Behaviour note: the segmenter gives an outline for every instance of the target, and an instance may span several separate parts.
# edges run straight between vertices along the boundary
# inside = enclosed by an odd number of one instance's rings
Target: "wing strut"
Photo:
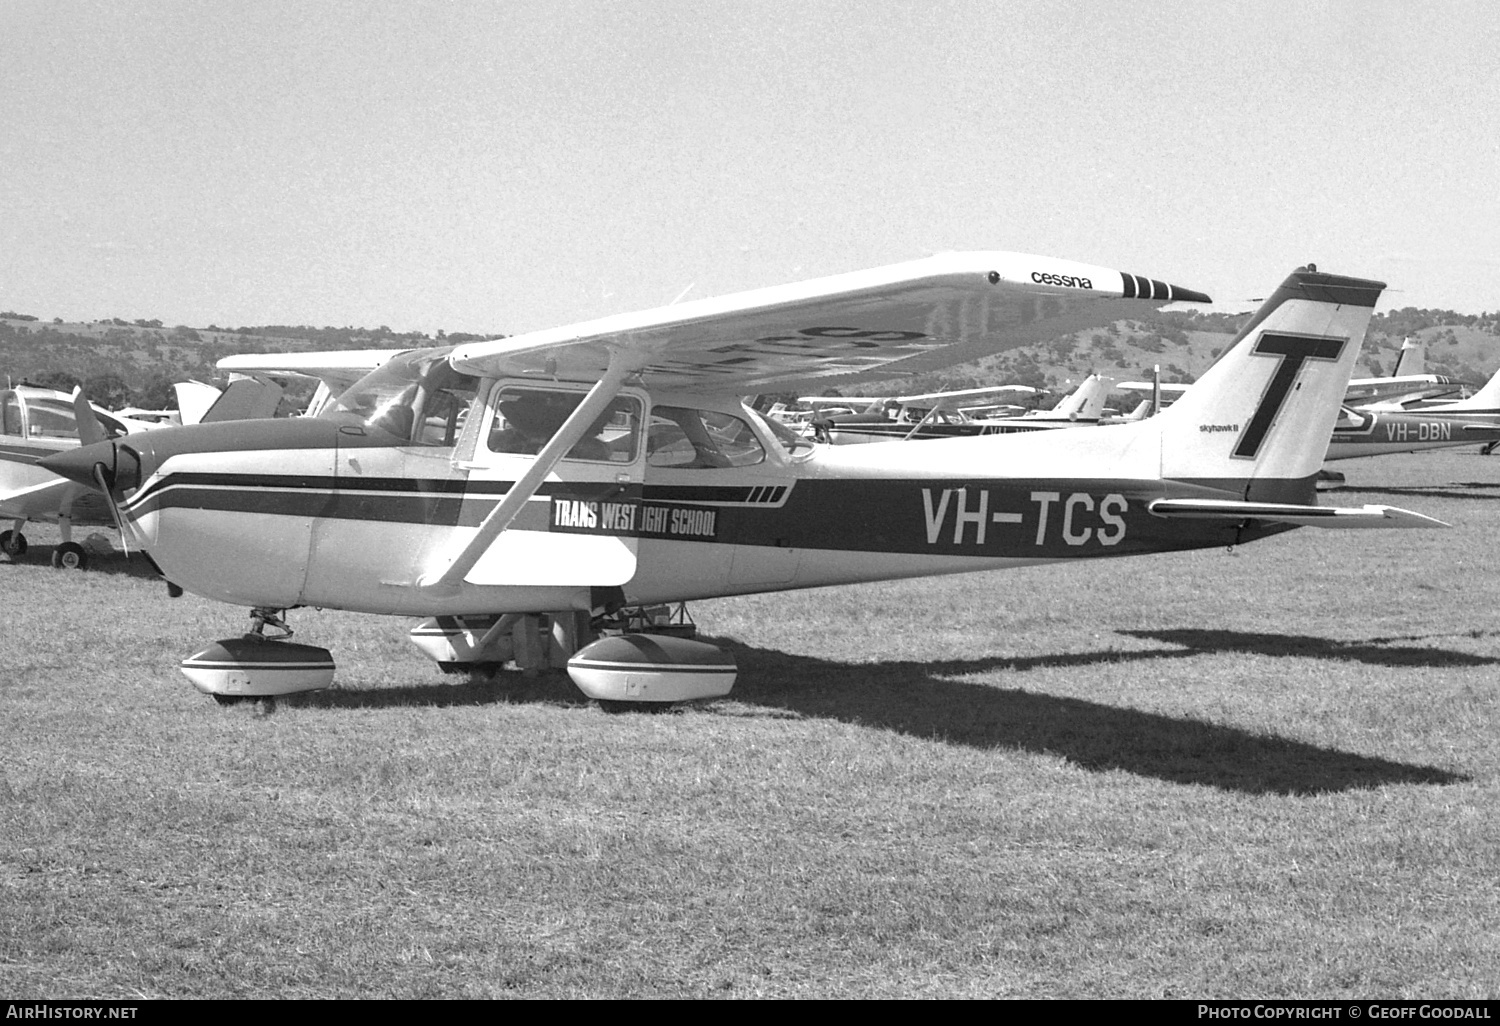
[[[484,520],[473,537],[455,555],[443,557],[415,582],[421,588],[456,590],[484,553],[511,524],[565,454],[581,440],[596,418],[603,414],[623,386],[626,377],[637,369],[621,350],[612,349],[608,369],[538,454],[534,462]]]
[[[943,399],[938,399],[933,406],[917,424],[913,426],[909,433],[905,435],[903,440],[910,440],[930,421],[934,420],[943,406]]]

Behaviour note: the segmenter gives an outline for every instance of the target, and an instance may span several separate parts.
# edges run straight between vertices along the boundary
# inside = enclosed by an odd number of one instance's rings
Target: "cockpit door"
[[[464,578],[468,583],[485,586],[605,587],[623,585],[636,574],[641,491],[645,468],[643,422],[649,404],[644,392],[623,388],[583,437],[551,471],[510,527],[501,533]],[[467,424],[454,463],[467,471],[465,506],[473,508],[476,521],[492,510],[534,463],[537,454],[586,395],[588,386],[501,380],[492,384],[476,423]]]

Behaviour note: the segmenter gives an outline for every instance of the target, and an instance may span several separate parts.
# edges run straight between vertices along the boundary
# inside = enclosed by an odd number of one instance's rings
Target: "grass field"
[[[445,679],[404,640],[409,622],[303,609],[292,615],[300,640],[332,647],[341,669],[334,689],[261,706],[217,707],[176,672],[180,657],[245,627],[244,611],[180,597],[118,556],[83,574],[46,565],[54,535],[33,526],[29,562],[0,567],[0,996],[39,997],[1500,997],[1500,461],[1467,451],[1341,462],[1350,482],[1324,502],[1401,504],[1454,523],[1451,532],[1296,532],[1243,548],[700,603],[692,609],[706,635],[735,649],[742,675],[731,698],[658,714],[606,715],[559,676]]]

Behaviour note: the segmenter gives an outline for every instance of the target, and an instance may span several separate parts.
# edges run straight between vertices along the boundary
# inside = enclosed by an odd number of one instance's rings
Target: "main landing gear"
[[[512,667],[523,672],[564,667],[578,688],[608,711],[663,707],[676,702],[723,696],[731,690],[737,672],[733,654],[695,639],[696,627],[683,604],[611,608],[597,618],[576,611],[480,616],[429,617],[410,632],[411,641],[447,673],[480,668]]]
[[[696,628],[683,605],[618,608],[596,619],[583,612],[430,618],[412,631],[412,641],[446,670],[505,665],[523,671],[565,667],[578,688],[608,711],[662,707],[678,702],[728,695],[737,676],[734,655],[695,638]],[[180,668],[196,688],[225,705],[324,688],[331,684],[336,667],[328,649],[291,642],[292,633],[280,609],[258,608],[251,611],[252,630],[238,637],[220,640],[182,661]]]
[[[51,558],[52,565],[57,568],[83,570],[88,568],[90,556],[87,550],[81,545],[72,541],[72,525],[70,516],[62,514],[58,521],[61,538],[60,544],[54,548]],[[0,550],[14,561],[27,553],[29,546],[27,537],[21,532],[26,520],[16,518],[11,529],[0,532]]]
[[[82,570],[87,569],[89,562],[88,552],[79,544],[70,541],[62,543],[54,549],[52,556],[52,565],[57,568]]]
[[[25,522],[24,520],[15,520],[12,529],[0,532],[0,551],[14,559],[25,554],[28,548],[27,540],[21,529]]]
[[[252,629],[240,637],[220,640],[182,661],[179,667],[199,691],[212,695],[222,704],[231,704],[248,699],[264,699],[328,687],[332,681],[335,665],[330,652],[323,648],[290,642],[293,632],[283,618],[284,610],[257,608],[251,611]]]

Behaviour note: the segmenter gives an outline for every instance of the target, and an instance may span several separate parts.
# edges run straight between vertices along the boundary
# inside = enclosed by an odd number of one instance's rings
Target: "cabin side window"
[[[654,406],[652,412],[647,447],[647,464],[653,467],[680,469],[707,469],[750,466],[766,461],[766,453],[754,431],[746,421],[729,413],[670,406]]]
[[[11,436],[21,436],[23,432],[21,416],[21,405],[19,397],[15,392],[9,391],[0,396],[0,433]]]
[[[490,400],[495,413],[486,440],[486,447],[492,453],[537,455],[582,401],[585,393],[505,385],[497,387]],[[620,395],[588,427],[582,439],[571,448],[564,458],[568,460],[622,464],[634,462],[638,454],[642,404],[632,396]]]

